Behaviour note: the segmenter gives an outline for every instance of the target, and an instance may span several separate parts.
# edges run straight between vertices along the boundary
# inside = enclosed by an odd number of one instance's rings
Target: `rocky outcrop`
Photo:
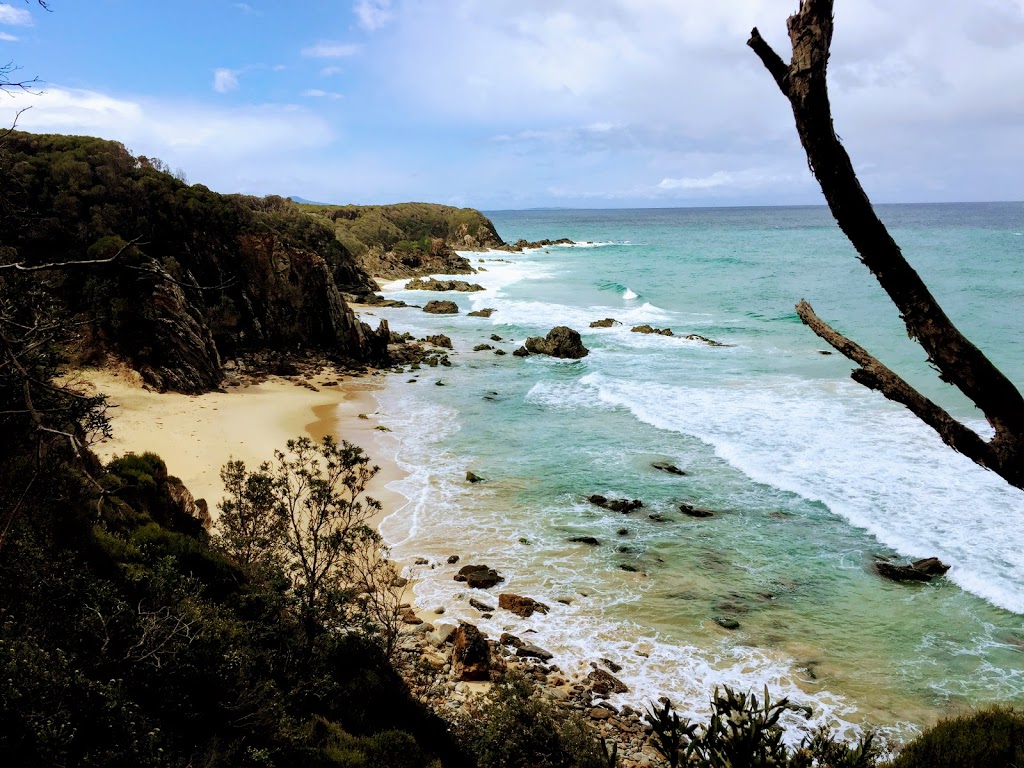
[[[546,337],[531,337],[526,340],[525,347],[530,353],[547,355],[559,358],[570,359],[579,359],[589,354],[589,350],[584,346],[578,332],[566,326],[557,326],[550,331]]]
[[[483,351],[489,351],[494,349],[494,346],[484,343],[482,343],[474,346],[472,351],[476,352]]]
[[[467,316],[474,317],[481,317],[488,318],[497,310],[493,308],[483,308],[483,309],[472,311],[466,314]]]
[[[595,494],[588,497],[588,501],[597,506],[616,512],[627,514],[643,506],[642,500],[636,499],[609,499],[599,494]]]
[[[499,595],[499,607],[509,611],[524,618],[528,618],[535,613],[547,614],[550,607],[542,603],[531,598],[510,593],[503,593]]]
[[[423,308],[422,312],[437,314],[458,314],[459,310],[458,306],[454,302],[446,300],[433,300],[428,302]]]
[[[681,337],[687,340],[700,342],[713,347],[723,347],[732,346],[708,338],[697,334],[691,334]],[[824,354],[831,354],[829,351]]]
[[[450,337],[442,334],[425,336],[425,341],[435,346],[451,350],[453,347]]]
[[[467,565],[460,569],[458,573],[452,578],[456,581],[464,582],[471,588],[488,589],[505,580],[496,570],[486,565]]]
[[[529,249],[535,249],[557,245],[575,245],[575,242],[568,238],[560,238],[556,240],[544,239],[537,241],[528,241],[524,239],[519,239],[513,244],[507,244],[499,247],[499,249],[511,252],[519,252]]]
[[[673,336],[674,334],[670,328],[661,329],[655,328],[648,324],[644,324],[642,325],[631,327],[631,332],[646,334],[653,334],[667,336]]]
[[[619,321],[612,318],[606,318],[601,320],[593,321],[589,324],[589,327],[594,328],[607,328],[615,326],[620,324]]]
[[[445,291],[468,292],[474,292],[486,290],[483,286],[475,283],[471,284],[465,281],[451,280],[444,281],[431,278],[428,279],[418,278],[409,281],[405,286],[405,290]]]
[[[651,467],[660,471],[670,474],[681,476],[685,476],[687,473],[673,464],[667,462],[657,461],[651,463]]]
[[[911,581],[928,582],[939,576],[944,575],[951,567],[943,563],[937,558],[932,557],[915,561],[909,565],[894,564],[883,560],[876,562],[874,566],[877,573],[885,578],[895,581]]]
[[[530,353],[525,347],[526,346],[522,346],[512,352],[513,356],[518,357],[528,357]]]
[[[679,511],[688,516],[694,518],[710,518],[714,516],[713,512],[692,506],[692,505],[685,503],[680,503],[678,506]]]
[[[457,680],[464,681],[485,681],[490,679],[491,654],[490,649],[485,637],[476,626],[462,622],[453,634],[453,649],[452,653],[453,669]]]

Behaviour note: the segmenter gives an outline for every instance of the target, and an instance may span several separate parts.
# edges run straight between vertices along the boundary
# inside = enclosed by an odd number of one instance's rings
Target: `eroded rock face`
[[[463,681],[485,681],[490,679],[490,648],[483,633],[471,624],[463,623],[454,631],[452,656],[456,679]]]
[[[583,344],[579,333],[566,326],[557,326],[550,331],[546,337],[531,337],[526,340],[525,347],[530,353],[547,355],[565,359],[579,359],[588,355],[589,351]]]
[[[435,314],[458,314],[459,310],[458,306],[454,302],[446,300],[431,300],[424,306],[422,311]]]
[[[499,607],[505,610],[508,610],[524,618],[528,618],[535,613],[547,614],[550,607],[542,603],[531,598],[510,593],[503,593],[499,595]]]

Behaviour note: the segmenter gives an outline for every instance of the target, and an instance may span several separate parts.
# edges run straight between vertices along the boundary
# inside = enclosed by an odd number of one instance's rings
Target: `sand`
[[[386,460],[378,442],[383,436],[373,415],[378,406],[372,392],[381,386],[370,377],[345,378],[329,368],[307,382],[318,388],[317,392],[302,386],[297,381],[273,376],[261,384],[192,396],[175,393],[159,393],[144,388],[134,372],[105,369],[88,369],[77,372],[76,378],[108,396],[113,437],[93,446],[93,450],[104,460],[131,452],[153,451],[163,458],[170,474],[179,477],[197,499],[206,499],[214,519],[223,493],[219,470],[231,458],[244,460],[251,469],[272,458],[275,449],[284,449],[287,440],[306,435],[318,440],[328,433],[362,447],[380,470],[367,492],[382,502],[385,510],[370,523],[376,524],[408,500],[384,486],[405,474],[393,463]],[[338,386],[322,387],[327,381],[339,381]]]

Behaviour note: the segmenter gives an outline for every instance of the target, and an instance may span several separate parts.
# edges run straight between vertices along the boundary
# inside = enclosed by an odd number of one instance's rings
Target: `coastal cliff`
[[[355,363],[385,364],[390,333],[385,323],[375,330],[355,316],[344,297],[363,297],[378,288],[369,274],[386,278],[444,272],[472,272],[470,265],[453,248],[480,249],[503,244],[490,221],[478,211],[418,203],[384,206],[304,206],[274,195],[263,198],[219,194],[171,175],[160,160],[130,154],[120,143],[93,138],[13,132],[6,139],[0,155],[0,178],[5,214],[0,222],[0,263],[29,268],[4,272],[10,289],[38,293],[65,325],[78,329],[68,340],[70,356],[78,363],[96,363],[112,355],[137,369],[149,386],[188,393],[203,392],[220,386],[224,361],[245,353],[312,351]],[[71,268],[30,271],[53,262],[72,262]]]
[[[404,203],[384,206],[336,206],[305,204],[301,206],[303,211],[330,222],[339,241],[365,272],[378,278],[393,279],[437,274],[466,274],[475,272],[468,260],[456,253],[456,249],[478,251],[505,246],[489,219],[476,210],[424,203]]]

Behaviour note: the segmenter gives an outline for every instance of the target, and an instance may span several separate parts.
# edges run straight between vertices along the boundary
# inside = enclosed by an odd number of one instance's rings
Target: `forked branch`
[[[821,337],[861,367],[853,372],[853,379],[902,404],[939,433],[945,442],[981,465],[990,468],[1016,487],[1024,488],[1024,397],[987,357],[957,329],[903,255],[874,210],[833,127],[826,76],[833,26],[833,0],[801,0],[798,12],[787,20],[793,55],[788,66],[754,28],[748,42],[790,102],[809,166],[819,184],[836,221],[900,312],[909,335],[919,343],[943,380],[957,387],[981,410],[996,434],[987,442],[933,403],[857,345],[829,327],[803,301],[797,310],[803,320]]]

